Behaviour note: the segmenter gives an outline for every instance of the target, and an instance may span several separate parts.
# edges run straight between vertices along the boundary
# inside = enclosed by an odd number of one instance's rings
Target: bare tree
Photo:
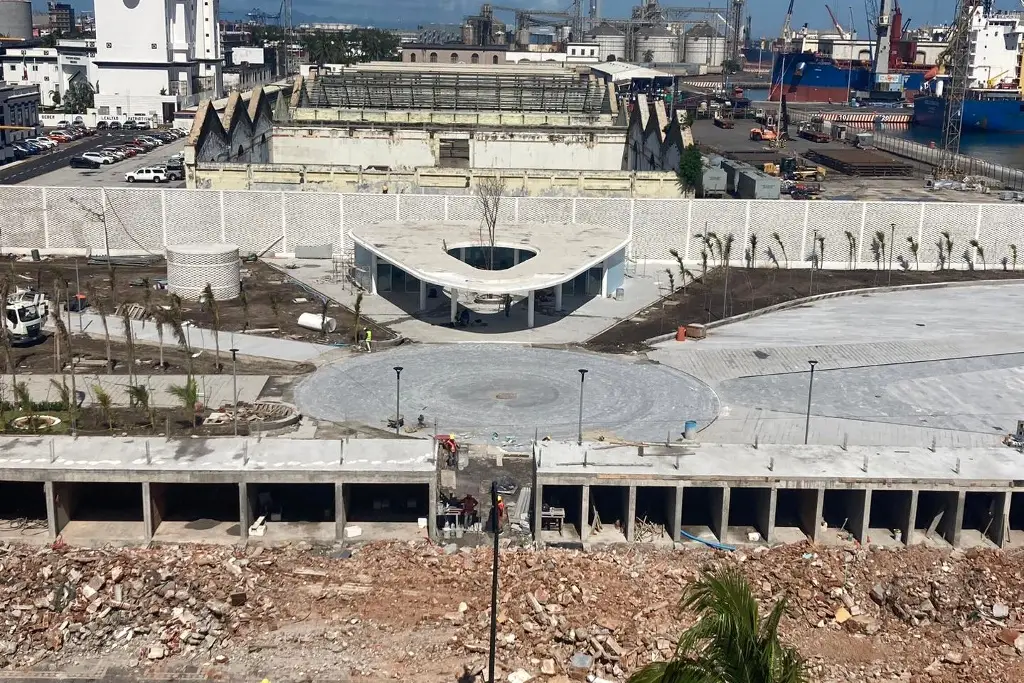
[[[113,365],[110,336],[107,317],[110,312],[107,302],[97,295],[95,288],[90,285],[86,285],[87,291],[87,297],[97,314],[101,319],[105,339],[106,361],[108,375],[112,373]]]
[[[0,285],[0,303],[4,308],[4,320],[0,328],[6,361],[7,369],[11,376],[11,388],[17,387],[17,379],[15,362],[13,356],[13,351],[11,333],[8,327],[8,321],[6,309],[11,291],[11,282],[10,278],[5,277]]]
[[[121,319],[127,352],[128,374],[128,382],[131,387],[135,382],[135,350],[134,332],[132,326],[132,321],[129,315],[127,306],[120,307],[121,313]]]
[[[76,432],[77,392],[76,381],[75,358],[72,346],[70,334],[64,321],[61,317],[58,304],[51,312],[52,319],[57,330],[57,336],[61,346],[67,355],[66,366],[70,374],[71,382],[71,388],[70,401],[64,401],[67,405],[72,427],[72,433]],[[62,300],[68,302],[66,283],[60,290]],[[56,280],[54,284],[55,291],[58,291],[58,283]],[[66,382],[62,377],[62,385],[66,386]],[[60,367],[63,374],[65,363]]]
[[[499,174],[495,176],[483,179],[476,187],[476,195],[482,209],[484,225],[487,230],[487,244],[489,248],[487,262],[487,269],[494,270],[494,254],[496,235],[496,226],[498,220],[501,200],[506,188],[505,182]]]

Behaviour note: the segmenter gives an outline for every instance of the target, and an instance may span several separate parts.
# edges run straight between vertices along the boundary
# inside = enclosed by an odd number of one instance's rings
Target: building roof
[[[590,65],[591,71],[599,73],[611,78],[613,82],[624,82],[637,79],[672,78],[672,75],[664,72],[624,62],[603,62]]]
[[[622,37],[624,34],[620,30],[605,22],[603,22],[593,29],[588,35],[591,36],[609,36]]]
[[[696,25],[688,31],[685,34],[687,38],[721,38],[720,33],[709,24],[707,22]]]
[[[371,224],[348,232],[355,243],[420,280],[433,284],[471,292],[493,294],[522,294],[551,287],[569,281],[627,246],[629,236],[613,228],[591,224],[549,222],[539,223],[498,223],[496,246],[532,251],[537,255],[508,269],[491,271],[478,269],[457,259],[445,250],[480,245],[480,221],[400,221]]]
[[[406,43],[399,46],[403,50],[435,50],[439,51],[448,50],[485,52],[486,51],[508,51],[509,45],[477,45],[455,44]]]
[[[662,37],[673,38],[676,36],[672,32],[665,28],[660,26],[654,26],[641,30],[640,36],[651,38],[652,37]]]

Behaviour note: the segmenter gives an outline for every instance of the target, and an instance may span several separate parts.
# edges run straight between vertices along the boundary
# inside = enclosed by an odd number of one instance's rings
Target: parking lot
[[[19,184],[46,186],[79,187],[95,187],[125,184],[124,174],[143,166],[159,165],[165,163],[169,157],[184,149],[185,137],[156,148],[147,153],[96,169],[69,168],[70,159],[81,154],[124,143],[149,131],[98,131],[95,135],[59,145],[56,149],[21,161],[0,167],[0,184]],[[184,187],[184,181],[162,184],[161,187]]]

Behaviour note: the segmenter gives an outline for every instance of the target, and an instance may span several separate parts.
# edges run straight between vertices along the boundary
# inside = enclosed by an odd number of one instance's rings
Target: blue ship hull
[[[830,59],[818,56],[812,53],[790,53],[776,55],[772,78],[772,86],[769,99],[777,101],[784,94],[790,102],[847,102],[851,91],[871,91],[875,89],[873,72],[870,67],[859,65],[848,66],[839,64]],[[924,87],[924,74],[919,71],[900,72],[903,78],[902,91],[910,98]]]
[[[1000,99],[998,100],[965,100],[964,105],[962,125],[964,130],[1004,133],[1024,133],[1024,102],[1017,99]],[[932,96],[922,96],[914,100],[913,123],[920,126],[939,129],[943,128],[943,121],[947,101],[943,98]]]

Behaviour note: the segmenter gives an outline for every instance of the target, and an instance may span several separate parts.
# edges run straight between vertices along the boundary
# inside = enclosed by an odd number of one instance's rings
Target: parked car
[[[121,150],[117,148],[113,147],[107,147],[99,151],[112,157],[119,161],[125,159],[127,155]]]
[[[64,120],[62,120],[57,122],[56,127],[59,128],[63,129],[68,127],[69,125],[68,121]]]
[[[147,130],[151,128],[150,122],[145,120],[136,121],[136,128],[140,130]]]
[[[30,156],[25,147],[20,147],[16,145],[12,145],[12,149],[14,154],[15,161],[19,161],[24,159]]]
[[[107,121],[99,121],[96,125],[96,130],[107,130],[109,125]]]
[[[16,157],[20,152],[22,159],[33,155],[39,152],[33,150],[31,147],[26,144],[22,143],[13,143],[12,146],[15,152]]]
[[[131,172],[125,173],[125,180],[130,183],[139,182],[152,182],[157,183],[166,182],[167,178],[166,174],[162,168],[156,167],[143,167]]]
[[[133,120],[126,120],[122,126],[122,129],[127,130],[133,130],[137,128],[136,122]]]
[[[86,159],[94,161],[104,165],[113,163],[117,160],[112,156],[99,152],[84,152],[81,156]]]
[[[99,169],[103,162],[88,158],[84,156],[76,156],[71,158],[69,165],[72,168]]]
[[[28,151],[32,155],[41,153],[46,149],[41,145],[33,141],[29,140],[22,140],[19,144]]]
[[[159,138],[154,135],[148,135],[146,136],[140,136],[140,139],[150,142],[157,146],[163,145],[165,141]]]
[[[129,143],[136,146],[137,146],[147,151],[147,152],[155,148],[157,146],[151,142],[140,138],[136,138]]]
[[[123,127],[119,121],[111,121],[108,125],[108,129],[111,130],[119,130]]]
[[[135,156],[139,153],[135,148],[127,145],[122,145],[115,148],[124,153],[126,158],[130,158]]]
[[[57,143],[49,138],[41,137],[37,137],[35,138],[28,138],[27,141],[31,142],[40,146],[46,149],[51,149],[57,147]]]
[[[130,143],[123,146],[123,148],[133,153],[133,156],[139,154],[145,153],[150,151],[141,146]]]
[[[184,166],[179,159],[176,164],[174,160],[169,160],[167,164],[161,167],[165,172],[166,177],[170,181],[178,181],[184,179]]]

